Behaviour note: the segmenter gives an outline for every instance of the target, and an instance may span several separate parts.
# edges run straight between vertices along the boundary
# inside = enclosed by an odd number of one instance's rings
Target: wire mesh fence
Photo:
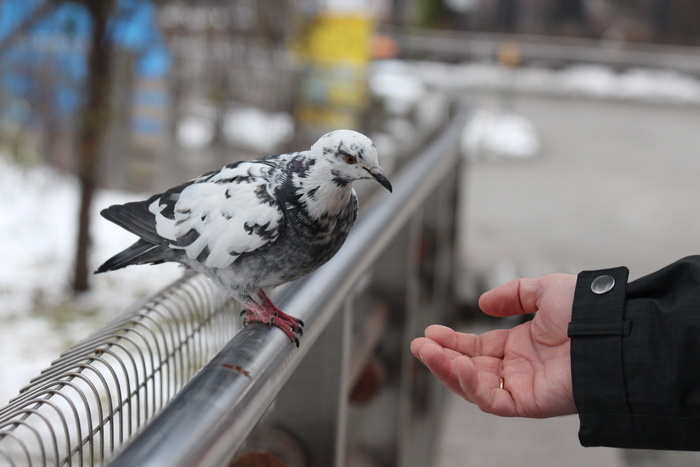
[[[209,281],[198,275],[186,275],[138,307],[126,313],[66,351],[4,407],[0,409],[0,465],[20,466],[41,465],[96,465],[122,444],[159,411],[240,328],[239,307]]]

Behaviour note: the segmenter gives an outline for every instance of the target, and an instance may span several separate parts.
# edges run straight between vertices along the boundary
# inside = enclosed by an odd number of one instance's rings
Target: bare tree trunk
[[[88,73],[86,79],[86,94],[81,114],[77,145],[78,161],[78,177],[80,185],[80,202],[78,218],[78,229],[73,286],[75,293],[89,289],[89,279],[88,258],[91,244],[90,233],[90,214],[93,196],[97,185],[97,170],[99,155],[109,122],[110,100],[110,67],[112,46],[108,31],[108,21],[114,6],[114,0],[102,0],[98,1],[84,0],[83,4],[87,9],[92,19],[91,46],[88,59]]]

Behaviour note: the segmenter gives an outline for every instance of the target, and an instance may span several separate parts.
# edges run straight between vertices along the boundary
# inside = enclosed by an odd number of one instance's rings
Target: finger
[[[434,342],[425,338],[417,338],[411,344],[411,349],[415,356],[444,384],[451,390],[461,396],[464,397],[459,385],[459,381],[453,365],[456,355],[448,349],[444,349]]]
[[[419,337],[413,340],[410,345],[410,348],[415,357],[420,360],[420,352],[423,346],[430,345],[437,345],[441,347],[445,357],[451,359],[461,356],[462,354],[454,350],[447,348],[442,347],[441,345],[428,338]]]
[[[486,356],[498,358],[503,358],[505,345],[509,334],[509,330],[494,330],[479,335],[457,332],[447,327],[439,325],[432,325],[425,329],[425,336],[432,340],[442,347],[453,350],[457,353],[467,355],[471,357]]]
[[[547,280],[547,277],[543,278],[529,279],[518,279],[491,290],[483,294],[479,300],[479,307],[486,313],[493,316],[504,317],[537,312],[538,299],[543,291],[543,287]]]
[[[468,358],[457,358],[454,363],[455,371],[458,376],[458,381],[460,388],[464,394],[468,396],[472,401],[478,405],[483,404],[488,400],[488,390],[479,378],[479,374],[473,361]]]
[[[425,336],[445,348],[451,349],[463,354],[473,355],[472,349],[474,348],[475,344],[476,336],[471,334],[459,333],[446,326],[440,325],[429,325],[424,332]]]
[[[452,361],[461,355],[449,349],[445,349],[440,346],[431,340],[426,338],[417,338],[411,344],[411,349],[414,355],[437,376],[444,378],[450,377],[452,370]]]
[[[466,358],[460,358],[455,361],[455,371],[457,374],[460,388],[465,395],[484,412],[490,413],[501,416],[512,416],[516,415],[514,402],[510,393],[501,383],[502,381],[497,373],[479,371],[473,360]]]

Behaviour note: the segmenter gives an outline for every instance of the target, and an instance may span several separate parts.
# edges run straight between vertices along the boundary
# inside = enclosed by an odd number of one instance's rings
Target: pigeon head
[[[322,136],[311,148],[311,152],[328,163],[337,183],[347,184],[357,180],[374,179],[391,192],[392,186],[379,165],[377,151],[373,142],[363,134],[350,130],[336,130]]]

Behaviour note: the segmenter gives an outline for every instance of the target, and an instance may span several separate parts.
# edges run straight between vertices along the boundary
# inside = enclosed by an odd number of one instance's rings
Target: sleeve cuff
[[[581,421],[579,436],[582,446],[601,445],[597,437],[603,433],[609,433],[609,429],[596,422],[608,420],[603,424],[609,426],[609,421],[614,420],[614,426],[618,433],[629,433],[634,427],[626,395],[623,365],[623,337],[629,335],[632,323],[624,317],[626,289],[629,272],[624,266],[619,268],[582,272],[578,275],[572,312],[572,319],[567,332],[571,340],[571,362],[574,399]]]

